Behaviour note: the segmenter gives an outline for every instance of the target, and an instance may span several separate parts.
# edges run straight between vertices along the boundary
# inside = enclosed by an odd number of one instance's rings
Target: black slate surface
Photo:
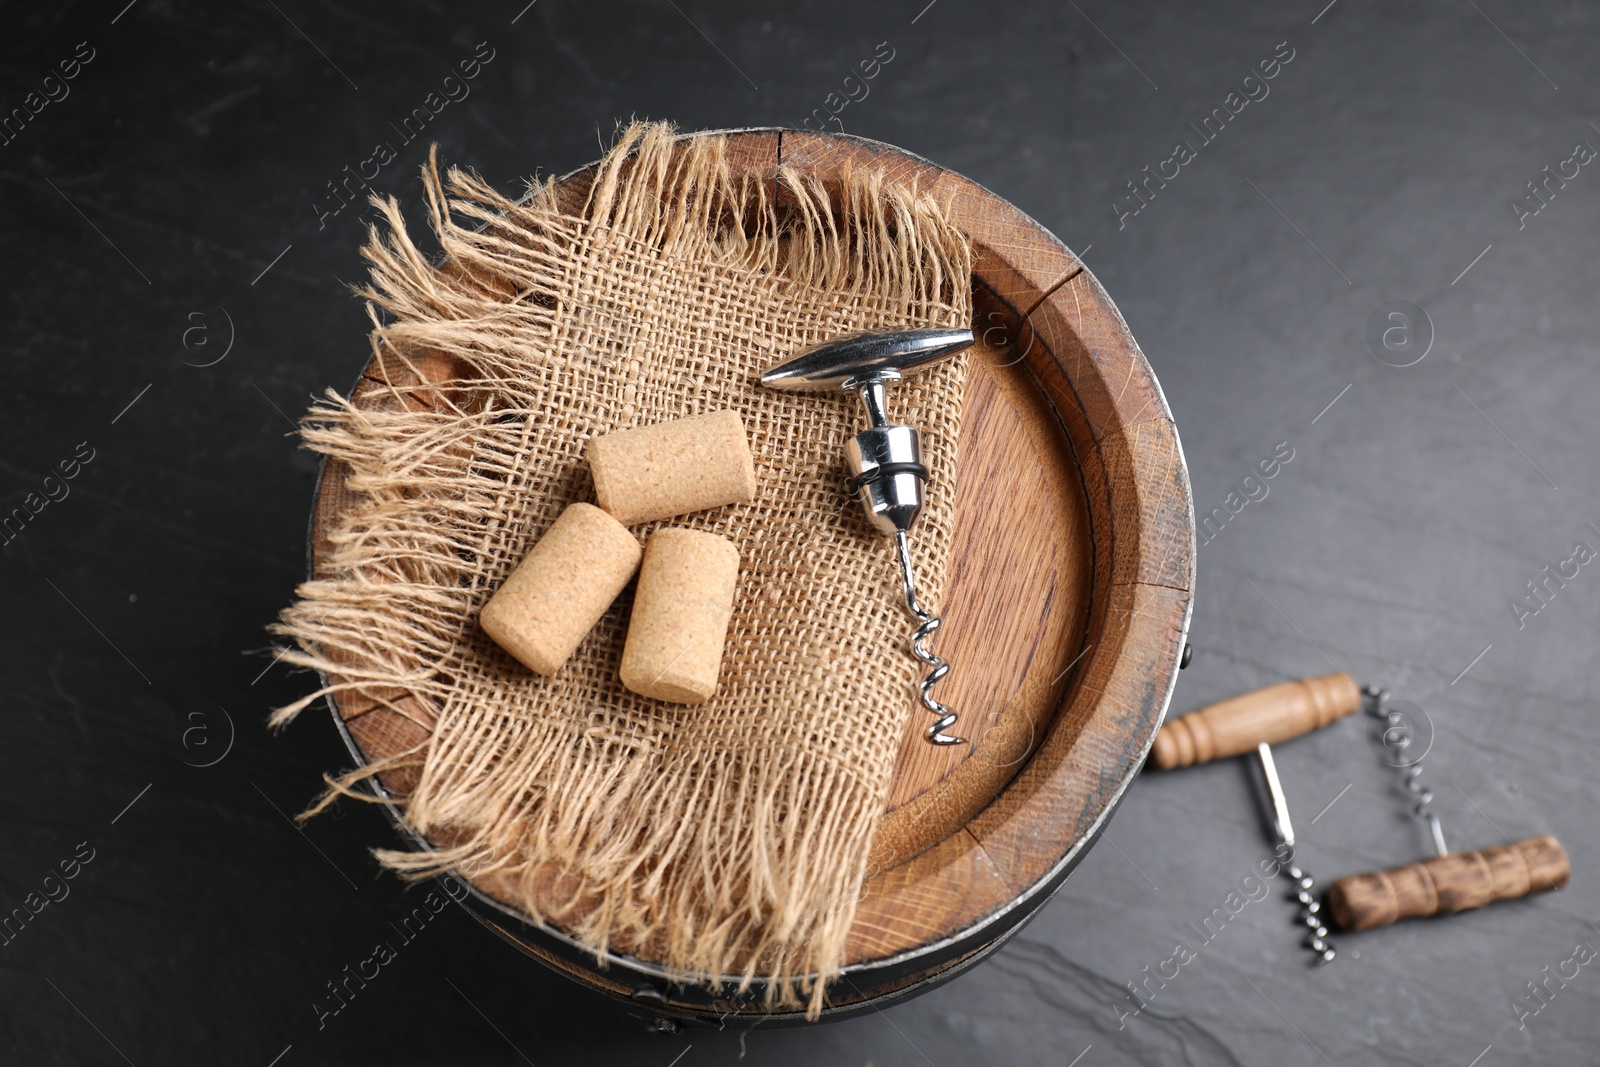
[[[1597,549],[1596,168],[1580,158],[1600,144],[1596,8],[1575,3],[1036,4],[652,3],[355,4],[294,0],[234,5],[107,0],[9,7],[0,36],[0,112],[38,107],[0,141],[0,257],[6,288],[0,464],[3,508],[41,508],[3,547],[5,715],[0,716],[0,908],[57,896],[0,945],[0,1061],[9,1064],[637,1063],[888,1064],[1593,1063],[1600,978],[1581,946],[1598,945],[1593,702],[1600,568],[1582,565],[1533,615],[1510,604],[1582,542]],[[315,462],[286,435],[311,393],[347,386],[366,357],[364,316],[341,283],[360,280],[364,208],[329,200],[327,185],[392,141],[399,153],[370,184],[414,201],[426,140],[503,187],[589,162],[628,115],[671,118],[690,128],[800,123],[886,42],[893,56],[837,120],[958,170],[1015,202],[1087,255],[1157,369],[1184,437],[1198,508],[1210,512],[1281,442],[1294,458],[1200,550],[1193,665],[1181,678],[1173,711],[1333,664],[1418,703],[1434,729],[1426,770],[1452,844],[1470,848],[1548,830],[1574,859],[1569,890],[1454,918],[1339,939],[1335,965],[1309,971],[1281,890],[1245,906],[1136,1016],[1118,1021],[1126,984],[1159,967],[1269,850],[1242,760],[1137,781],[1107,834],[1052,904],[994,959],[927,997],[855,1020],[809,1029],[662,1036],[497,943],[452,907],[409,943],[390,926],[416,902],[365,855],[390,834],[380,813],[347,807],[298,831],[288,822],[343,754],[322,714],[271,737],[263,716],[311,686],[262,655],[265,627],[300,577]],[[1279,749],[1307,865],[1321,880],[1421,857],[1426,842],[1361,721],[1354,719]],[[1434,337],[1421,362],[1368,349],[1369,319],[1391,300],[1426,308]],[[341,1012],[318,1018],[326,984],[388,940],[397,955]],[[476,52],[479,75],[408,145],[394,128]],[[1184,140],[1194,153],[1136,214],[1115,198]],[[1235,91],[1255,95],[1211,142],[1190,129]],[[1245,76],[1278,54],[1277,75],[1263,86]]]

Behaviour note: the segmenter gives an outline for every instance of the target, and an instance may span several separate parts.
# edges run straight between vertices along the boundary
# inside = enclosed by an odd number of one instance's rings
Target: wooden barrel
[[[1095,840],[1145,758],[1167,707],[1188,630],[1195,549],[1190,487],[1175,426],[1154,376],[1109,297],[1077,257],[1046,229],[977,184],[894,147],[854,137],[780,130],[727,132],[733,169],[771,179],[780,163],[834,182],[846,167],[877,166],[944,202],[973,245],[977,350],[967,384],[956,493],[954,550],[937,650],[957,667],[941,686],[940,699],[961,711],[961,729],[974,744],[935,748],[921,738],[926,716],[908,692],[904,737],[841,979],[830,989],[826,1017],[842,1017],[926,990],[982,960],[1044,904]],[[518,948],[595,990],[632,1002],[667,1029],[689,1020],[764,1022],[801,1017],[764,1008],[759,988],[739,1000],[707,987],[674,985],[650,960],[612,954],[603,968],[563,930],[534,922],[477,886],[469,901],[480,921]],[[420,727],[395,709],[330,697],[334,719],[359,763],[416,745]],[[309,536],[312,573],[326,556],[328,531],[351,502],[341,464],[326,464],[320,482]],[[591,166],[560,179],[560,193],[576,211],[594,175]],[[391,394],[365,371],[353,394],[359,406],[382,406]],[[394,797],[409,790],[403,774],[390,774],[377,787]]]

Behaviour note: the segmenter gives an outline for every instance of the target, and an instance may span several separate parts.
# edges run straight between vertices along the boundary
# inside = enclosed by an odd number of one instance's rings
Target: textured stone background
[[[0,109],[9,113],[85,40],[95,57],[0,150],[0,257],[6,282],[0,483],[5,510],[21,505],[86,441],[94,457],[2,550],[7,714],[0,718],[0,908],[62,892],[0,950],[0,1061],[22,1064],[680,1063],[839,1064],[1412,1063],[1593,1062],[1600,974],[1586,966],[1519,1031],[1513,1001],[1585,942],[1597,945],[1592,714],[1600,571],[1587,567],[1522,627],[1507,602],[1581,540],[1598,549],[1594,259],[1600,173],[1590,165],[1520,221],[1510,202],[1583,141],[1600,148],[1595,9],[1573,3],[1303,4],[729,3],[350,4],[296,0],[236,5],[100,0],[13,8],[0,35]],[[262,718],[311,684],[252,651],[299,576],[315,463],[285,435],[311,392],[347,386],[365,358],[365,320],[340,283],[360,279],[361,206],[331,213],[325,184],[390,140],[400,149],[372,185],[412,197],[426,139],[506,188],[536,168],[556,174],[595,158],[617,119],[667,116],[690,128],[799,123],[886,41],[894,56],[838,118],[846,130],[904,145],[1005,195],[1079,249],[1120,305],[1162,381],[1185,439],[1198,507],[1211,510],[1282,441],[1295,457],[1200,553],[1193,665],[1181,678],[1173,711],[1335,664],[1420,704],[1435,730],[1427,769],[1451,842],[1467,848],[1548,830],[1566,841],[1575,869],[1566,893],[1340,940],[1336,965],[1308,971],[1281,891],[1250,905],[1136,1018],[1117,1028],[1118,997],[1269,853],[1243,761],[1136,781],[1107,835],[1046,910],[991,962],[917,1001],[836,1025],[800,1030],[651,1036],[622,1011],[525,961],[448,908],[321,1029],[312,1003],[415,903],[364,854],[389,833],[379,813],[348,808],[299,832],[287,821],[343,752],[320,715],[274,739]],[[1279,750],[1307,866],[1323,880],[1420,857],[1425,843],[1358,718]],[[1123,184],[1157,163],[1284,41],[1294,59],[1122,229],[1113,202]],[[1436,335],[1423,361],[1401,369],[1377,360],[1364,339],[1375,308],[1397,299],[1425,307]],[[495,56],[417,142],[402,146],[395,125],[485,40]],[[46,878],[89,850],[68,883]]]

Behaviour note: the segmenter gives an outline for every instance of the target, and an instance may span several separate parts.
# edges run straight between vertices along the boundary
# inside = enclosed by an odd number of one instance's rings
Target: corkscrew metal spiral
[[[932,696],[932,688],[949,673],[951,666],[929,648],[929,641],[942,624],[939,617],[919,603],[907,536],[922,510],[924,484],[930,475],[923,464],[918,431],[913,427],[890,423],[886,412],[886,387],[954,355],[975,342],[970,329],[923,329],[860,333],[815,346],[768,370],[761,378],[763,386],[783,390],[856,392],[864,405],[868,426],[846,443],[846,456],[853,475],[847,489],[858,498],[874,527],[895,538],[906,608],[919,623],[910,640],[911,653],[927,668],[918,686],[922,707],[939,717],[924,730],[924,737],[934,745],[956,745],[966,740],[947,733],[959,716]]]
[[[942,620],[922,607],[917,598],[907,536],[903,530],[896,533],[896,546],[901,569],[904,598],[907,609],[920,623],[911,636],[911,647],[914,655],[930,669],[925,672],[919,686],[921,703],[929,711],[939,718],[924,729],[924,737],[935,745],[951,745],[964,743],[965,739],[944,733],[958,721],[959,716],[932,696],[932,688],[950,672],[952,666],[928,648],[927,642],[942,625]]]
[[[1412,726],[1403,711],[1393,707],[1389,690],[1372,686],[1363,686],[1362,693],[1366,699],[1368,712],[1383,723],[1380,741],[1387,753],[1386,762],[1401,772],[1404,787],[1412,800],[1412,815],[1428,825],[1437,854],[1443,857],[1448,851],[1440,819],[1432,809],[1433,791],[1421,781],[1422,761],[1427,752],[1409,754],[1414,739]]]

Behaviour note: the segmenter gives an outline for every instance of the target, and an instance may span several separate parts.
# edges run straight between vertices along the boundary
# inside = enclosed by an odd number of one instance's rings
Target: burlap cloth
[[[970,323],[970,249],[937,203],[870,170],[855,170],[830,188],[795,171],[780,170],[777,188],[731,174],[721,136],[678,138],[664,125],[633,125],[603,160],[582,211],[562,212],[548,183],[517,204],[463,171],[424,168],[427,210],[443,256],[428,258],[411,241],[397,203],[374,200],[384,219],[367,246],[373,354],[397,368],[431,352],[460,360],[459,378],[427,391],[394,387],[398,410],[362,410],[330,391],[302,420],[304,444],[348,466],[347,486],[359,500],[338,518],[320,578],[305,583],[275,629],[299,646],[284,658],[334,675],[334,684],[275,713],[279,725],[330,690],[415,717],[432,731],[425,746],[331,782],[337,792],[386,767],[412,767],[417,786],[399,801],[406,824],[442,847],[431,853],[378,851],[385,865],[414,876],[453,868],[535,919],[558,925],[594,949],[639,953],[689,980],[764,979],[775,1002],[821,1008],[824,982],[838,971],[907,716],[921,716],[891,547],[842,495],[842,448],[859,418],[853,398],[765,391],[758,374],[806,345],[861,328]],[[625,593],[555,678],[533,676],[483,636],[477,611],[566,504],[593,498],[582,449],[591,435],[723,408],[738,410],[748,429],[759,481],[756,501],[668,520],[731,537],[743,561],[718,695],[700,707],[669,705],[627,692],[616,676],[631,598]],[[891,392],[893,415],[920,428],[935,483],[913,542],[928,601],[937,604],[951,549],[955,458],[966,364],[958,359]]]

